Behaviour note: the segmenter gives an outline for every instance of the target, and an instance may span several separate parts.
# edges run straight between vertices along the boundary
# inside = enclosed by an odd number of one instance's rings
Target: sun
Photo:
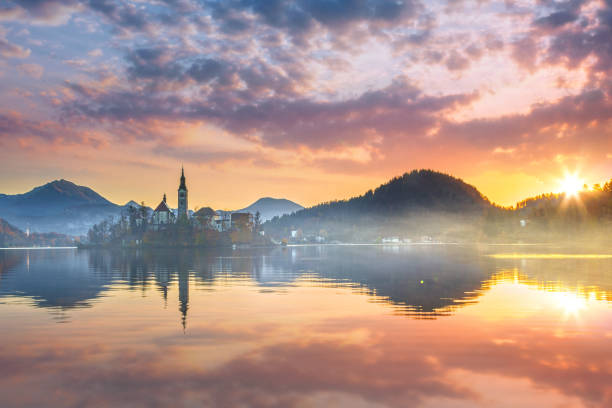
[[[569,174],[571,173],[566,173],[565,178],[561,180],[560,185],[561,191],[565,193],[569,197],[576,197],[583,188],[584,184],[584,180],[579,177],[577,173]]]

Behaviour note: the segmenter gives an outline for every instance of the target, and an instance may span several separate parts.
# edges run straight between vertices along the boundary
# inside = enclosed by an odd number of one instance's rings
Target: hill
[[[0,194],[0,216],[12,224],[23,230],[29,227],[32,231],[41,232],[57,232],[72,235],[84,235],[90,227],[103,219],[120,214],[123,207],[116,205],[89,188],[62,179],[51,182],[33,189],[27,193],[12,195]]]
[[[273,219],[264,226],[266,232],[277,238],[290,236],[292,230],[307,236],[320,236],[329,240],[337,239],[343,241],[367,241],[392,235],[412,239],[419,239],[423,236],[446,238],[462,235],[474,234],[485,213],[499,210],[474,187],[455,177],[430,170],[416,170],[398,177],[360,196],[345,200],[328,202],[281,217]]]
[[[516,204],[508,218],[514,221],[511,225],[518,230],[516,235],[523,240],[550,241],[568,240],[575,243],[581,240],[581,245],[597,243],[609,245],[611,241],[609,232],[612,227],[612,179],[602,186],[596,184],[589,188],[585,188],[575,194],[555,193],[544,194],[524,200]],[[504,225],[503,231],[512,231],[511,227]],[[515,227],[520,224],[520,228]]]
[[[0,218],[0,247],[5,247],[10,245],[14,243],[18,244],[25,243],[26,239],[26,234],[14,226],[9,223],[5,220]]]
[[[33,233],[28,235],[2,218],[0,218],[0,247],[35,246],[65,246],[74,245],[73,241],[65,235],[56,233]]]
[[[295,212],[303,209],[304,207],[292,201],[285,199],[279,199],[267,197],[259,199],[247,207],[233,212],[248,212],[254,214],[259,211],[262,222],[268,221],[276,216],[281,216]]]

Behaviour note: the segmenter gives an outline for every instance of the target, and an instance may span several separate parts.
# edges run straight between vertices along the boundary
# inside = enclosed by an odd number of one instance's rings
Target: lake
[[[408,245],[404,246],[302,246],[256,250],[229,250],[105,251],[66,249],[0,250],[0,407],[427,407],[612,407],[612,258],[608,253],[573,251],[553,247],[503,246]]]

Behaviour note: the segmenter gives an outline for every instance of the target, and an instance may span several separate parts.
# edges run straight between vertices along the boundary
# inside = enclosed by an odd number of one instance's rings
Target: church
[[[188,209],[188,190],[186,184],[186,179],[184,173],[184,168],[182,168],[181,173],[180,182],[178,190],[178,208],[176,216],[173,211],[168,207],[166,199],[166,194],[164,194],[163,199],[154,211],[151,220],[151,225],[153,230],[160,230],[164,229],[166,225],[175,223],[179,220],[187,220],[189,216]]]

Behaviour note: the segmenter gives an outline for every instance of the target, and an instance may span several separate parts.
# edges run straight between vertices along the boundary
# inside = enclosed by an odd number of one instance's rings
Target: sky
[[[131,0],[4,0],[0,10],[0,193],[16,194],[61,177],[88,186],[118,204],[132,199],[154,205],[168,192],[169,204],[175,205],[181,164],[185,167],[191,208],[210,206],[217,209],[239,209],[264,196],[284,197],[305,205],[355,196],[411,169],[429,168],[464,178],[494,202],[506,206],[532,195],[559,190],[564,173],[578,173],[585,183],[603,183],[612,176],[612,0],[527,1],[449,0]]]

